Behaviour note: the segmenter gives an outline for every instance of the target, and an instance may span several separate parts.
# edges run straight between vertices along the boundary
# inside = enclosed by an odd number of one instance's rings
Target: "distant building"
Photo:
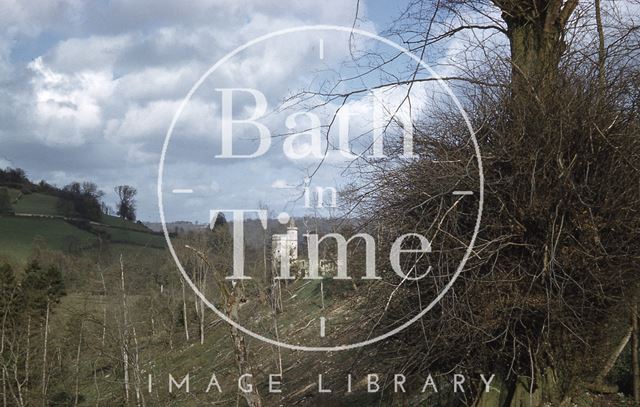
[[[272,249],[273,259],[278,262],[284,258],[288,258],[290,262],[292,262],[298,259],[298,230],[292,217],[287,227],[287,234],[276,234],[272,235]]]
[[[291,267],[294,267],[299,278],[307,273],[309,265],[308,259],[298,258],[299,245],[298,238],[298,230],[292,217],[287,226],[286,234],[276,234],[272,235],[272,256],[274,267],[278,268],[282,259],[287,259]],[[319,274],[323,276],[336,273],[336,266],[334,261],[323,258],[319,260]]]

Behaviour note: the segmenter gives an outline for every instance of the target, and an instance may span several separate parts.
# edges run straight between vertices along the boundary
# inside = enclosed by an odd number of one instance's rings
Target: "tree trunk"
[[[18,405],[22,407],[25,406],[25,403],[22,390],[23,387],[26,387],[27,382],[25,378],[25,381],[21,383],[18,376],[19,376],[18,369],[19,369],[18,362],[17,356],[13,364],[13,374],[16,385],[17,397],[15,397]]]
[[[601,89],[605,87],[606,75],[605,69],[606,57],[605,42],[604,29],[601,12],[601,0],[595,0],[596,23],[598,35],[598,70],[599,84]]]
[[[515,25],[509,29],[512,70],[512,76],[513,86],[515,90],[523,91],[526,90],[531,91],[537,89],[550,79],[550,75],[556,66],[558,61],[557,52],[557,41],[554,35],[545,35],[539,26],[529,23]]]
[[[93,366],[93,380],[96,394],[95,392],[96,407],[99,407],[99,403],[101,398],[100,391],[100,389],[97,378],[97,361],[94,361]]]
[[[130,386],[129,381],[129,370],[128,351],[128,347],[126,343],[126,336],[123,331],[123,339],[122,337],[123,342],[121,352],[122,350],[123,370],[123,388],[124,392],[125,402],[128,403],[129,397],[129,390]]]
[[[2,369],[2,393],[3,403],[3,407],[7,407],[6,385],[6,370],[3,364]]]
[[[3,407],[7,407],[7,382],[6,367],[4,358],[5,352],[5,336],[6,322],[8,314],[8,307],[6,307],[3,313],[2,327],[0,333],[0,360],[2,363],[2,391]]]
[[[84,321],[82,321],[80,327],[76,357],[75,376],[75,388],[74,403],[74,407],[78,405],[79,399],[79,381],[80,361],[82,341],[83,327]]]
[[[559,62],[564,49],[564,34],[568,20],[578,4],[578,0],[546,0],[540,1],[528,0],[524,1],[502,0],[494,0],[495,4],[502,10],[502,18],[507,24],[507,33],[510,44],[512,71],[512,93],[516,99],[525,94],[538,93],[544,91],[556,76]]]
[[[122,344],[123,372],[123,380],[125,401],[128,405],[129,397],[129,391],[130,387],[129,380],[129,359],[128,336],[128,330],[127,309],[125,285],[124,274],[124,268],[122,254],[120,256],[121,282],[123,315]]]
[[[24,388],[28,388],[29,384],[30,368],[30,346],[31,324],[31,316],[29,315],[27,319],[26,345],[25,365],[24,382]]]
[[[245,386],[251,386],[251,392],[242,392],[242,396],[250,407],[261,407],[262,403],[259,395],[249,359],[244,337],[235,326],[231,325],[230,331],[233,342],[237,365],[240,375],[248,375],[244,383]],[[239,321],[239,307],[241,295],[238,292],[240,285],[237,285],[229,289],[223,276],[215,270],[204,254],[198,250],[187,245],[186,248],[194,251],[207,267],[211,269],[214,280],[220,292],[221,298],[225,306],[225,313],[232,321]]]
[[[614,366],[620,355],[624,349],[627,345],[632,335],[633,331],[633,325],[631,324],[628,330],[610,356],[601,372],[597,376],[595,381],[595,385],[600,386],[604,384],[606,377]]]
[[[249,361],[244,337],[235,326],[231,326],[231,334],[234,344],[234,349],[238,368],[240,375],[250,374],[245,381],[246,385],[250,386],[252,391],[250,392],[243,392],[243,395],[249,407],[261,407],[262,404],[260,396],[257,390],[256,384]],[[232,302],[228,308],[227,313],[233,321],[238,321],[238,302],[232,297]]]
[[[205,323],[205,305],[203,299],[199,297],[197,299],[199,323],[199,336],[200,344],[203,345],[205,337],[204,331]],[[198,279],[199,289],[201,293],[205,294],[206,288],[206,266],[203,264],[199,264],[199,274]],[[199,262],[202,263],[202,261]]]
[[[181,285],[182,289],[182,299],[183,305],[182,309],[183,317],[183,322],[184,328],[185,338],[188,343],[189,339],[189,335],[187,319],[188,319],[187,314],[186,295],[184,282],[182,278],[180,278]]]
[[[640,404],[640,368],[638,356],[638,348],[640,344],[638,327],[637,304],[632,305],[632,311],[631,313],[633,330],[632,343],[632,356],[633,378],[633,386],[634,400],[637,406]]]
[[[142,377],[140,363],[140,356],[139,347],[135,325],[132,324],[132,330],[134,345],[135,352],[134,363],[134,378],[137,406],[145,407],[145,401],[144,396],[142,390]]]
[[[43,361],[42,372],[42,386],[41,386],[43,402],[43,407],[46,407],[47,403],[47,361],[48,339],[49,322],[50,306],[50,301],[47,299],[44,331]]]
[[[104,277],[104,275],[101,269],[100,268],[100,273],[103,289],[102,297],[103,305],[103,326],[101,343],[103,348],[104,348],[106,336],[107,316],[107,301],[106,297],[107,293],[106,285]]]

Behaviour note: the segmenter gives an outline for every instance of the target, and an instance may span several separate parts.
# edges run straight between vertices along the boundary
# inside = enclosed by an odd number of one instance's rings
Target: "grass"
[[[72,248],[77,249],[90,246],[97,241],[98,231],[107,234],[111,242],[138,247],[144,246],[149,248],[164,249],[165,242],[163,237],[152,233],[146,226],[122,219],[115,216],[103,215],[101,221],[105,226],[92,226],[92,230],[81,229],[61,219],[14,217],[0,217],[0,254],[20,262],[25,262],[31,252],[34,238],[38,236],[42,237],[50,249],[66,251]],[[58,197],[41,193],[33,193],[20,196],[20,190],[7,188],[12,200],[19,198],[13,206],[16,213],[20,213],[49,216],[61,216],[57,209]]]
[[[66,251],[72,246],[79,247],[85,247],[90,246],[95,243],[97,239],[95,235],[77,228],[62,220],[58,219],[29,218],[13,217],[0,217],[0,254],[13,258],[19,261],[25,261],[31,252],[33,246],[33,242],[36,237],[42,238],[50,249]]]
[[[6,188],[8,192],[10,199],[12,203],[16,201],[16,199],[20,196],[21,192],[19,190],[12,188]],[[1,186],[0,188],[2,188]]]
[[[150,229],[143,225],[130,221],[124,220],[120,217],[103,214],[102,216],[101,223],[109,226],[123,228],[145,232],[150,232]]]
[[[190,341],[184,341],[180,327],[174,327],[174,351],[168,352],[166,338],[152,337],[148,331],[150,313],[141,311],[148,305],[148,297],[132,293],[128,296],[132,312],[131,318],[136,321],[140,338],[143,343],[142,364],[146,372],[153,373],[163,401],[190,406],[202,405],[203,398],[225,404],[234,404],[236,400],[235,379],[237,371],[227,323],[210,324],[206,330],[205,346],[199,345],[192,324]],[[324,288],[326,309],[321,308],[319,281],[297,281],[283,287],[284,312],[278,316],[277,324],[280,338],[288,342],[320,346],[318,321],[320,316],[328,316],[328,335],[336,342],[343,342],[342,334],[348,312],[356,308],[332,295],[331,285],[327,282]],[[95,234],[78,228],[61,219],[8,217],[0,217],[0,253],[24,262],[32,251],[34,241],[39,235],[50,249],[66,251],[72,243],[75,247],[90,247],[98,241]],[[138,267],[138,262],[144,264],[167,254],[163,250],[165,243],[163,236],[150,233],[145,226],[103,214],[102,222],[108,226],[91,226],[95,230],[109,235],[111,243],[109,250],[115,256],[124,255],[128,270],[138,273],[145,267]],[[304,354],[283,349],[282,356],[285,373],[285,393],[290,395],[306,387],[316,379],[319,372],[327,372],[327,379],[340,377],[342,365],[351,365],[344,352],[323,358],[321,363],[314,359],[315,353]],[[106,297],[70,292],[56,309],[53,318],[66,331],[58,331],[61,343],[70,338],[76,340],[80,328],[72,323],[75,317],[83,313],[93,315],[98,322],[103,318],[103,308],[116,309],[121,299],[115,292]],[[83,364],[81,376],[80,391],[87,399],[79,405],[88,405],[98,398],[105,400],[120,398],[122,392],[116,369],[112,366],[99,378],[100,390],[95,389],[93,364]],[[268,405],[283,404],[279,395],[269,395],[266,390],[267,373],[278,372],[276,348],[247,337],[247,344],[255,367],[260,389]],[[251,296],[248,303],[241,310],[241,319],[244,325],[270,337],[274,337],[273,327],[274,321],[269,309],[259,303],[257,297]],[[16,206],[16,211],[47,215],[56,215],[57,198],[42,194],[24,195]],[[188,372],[193,374],[192,385],[198,394],[194,397],[182,393],[171,395],[166,394],[167,372],[180,376]],[[215,372],[225,393],[204,394],[211,373]],[[130,274],[127,285],[137,287],[146,276]],[[371,400],[349,400],[350,405],[371,405]],[[340,383],[328,382],[328,386],[338,390]],[[332,405],[339,405],[336,400],[325,400]],[[112,364],[107,360],[100,360],[106,367]],[[317,397],[312,389],[306,397]],[[179,305],[179,296],[178,303],[170,303],[171,309]],[[112,339],[112,333],[107,332],[108,341]],[[73,386],[72,379],[63,383]],[[208,311],[207,318],[215,322]],[[346,329],[347,336],[355,334]],[[308,368],[317,364],[315,369]],[[92,341],[88,335],[86,341]]]
[[[131,244],[139,246],[145,246],[155,248],[165,248],[165,240],[163,236],[146,232],[134,230],[130,230],[111,227],[112,228],[96,227],[96,229],[107,234],[112,243],[120,243]]]
[[[195,322],[190,322],[191,339],[185,340],[181,325],[172,326],[173,348],[169,348],[166,335],[152,334],[150,320],[152,303],[147,295],[132,291],[127,294],[131,320],[135,325],[140,347],[143,376],[146,384],[147,374],[152,374],[155,395],[146,395],[148,404],[198,406],[206,404],[235,405],[238,373],[228,324],[218,321],[208,311],[204,345],[199,344]],[[279,350],[245,335],[246,343],[259,390],[264,399],[264,405],[293,405],[303,401],[300,405],[322,405],[360,407],[379,405],[380,394],[366,394],[363,369],[350,371],[361,350],[321,353],[291,351],[283,348]],[[338,328],[335,323],[346,311],[345,304],[334,303],[321,310],[317,304],[310,303],[319,287],[319,281],[306,282],[302,280],[290,283],[283,294],[285,303],[284,312],[278,316],[281,339],[294,343],[312,343],[318,336],[317,317],[328,316],[330,335],[342,335],[334,332]],[[79,406],[94,405],[96,400],[123,405],[121,369],[110,359],[91,350],[105,348],[100,342],[102,332],[99,325],[85,324],[83,356],[80,374],[79,391],[86,398]],[[54,310],[52,326],[66,327],[51,334],[51,343],[72,341],[71,350],[81,334],[77,319],[82,317],[102,322],[105,310],[109,313],[107,319],[120,318],[121,297],[117,284],[114,292],[111,287],[106,297],[79,292],[70,292]],[[241,309],[241,318],[243,325],[272,337],[273,316],[266,304],[260,304],[257,298],[251,298]],[[190,373],[190,395],[181,390],[169,395],[167,385],[169,373],[179,380]],[[268,394],[268,374],[279,373],[278,361],[281,356],[283,371],[282,394]],[[107,350],[119,353],[117,333],[107,329]],[[324,387],[333,389],[335,394],[319,395],[314,385],[319,373],[323,373]],[[223,392],[219,393],[215,388],[209,393],[205,392],[212,374],[216,375]],[[345,393],[346,372],[354,374],[354,394]],[[59,381],[60,388],[74,388],[74,376],[70,376]],[[181,304],[178,290],[175,302],[168,302],[173,309]],[[166,291],[157,301],[169,301],[170,291]],[[128,276],[127,287],[133,287],[132,275]],[[138,270],[125,260],[130,270]],[[167,329],[166,325],[158,325],[155,329]],[[299,294],[291,299],[289,292]],[[316,323],[307,324],[310,319],[315,319]],[[122,247],[126,249],[137,250],[131,246]],[[245,405],[241,398],[240,405]]]
[[[14,210],[19,213],[24,213],[44,215],[62,215],[57,208],[58,198],[54,196],[40,193],[24,194],[14,205]],[[146,226],[130,221],[124,220],[119,217],[110,215],[103,214],[99,222],[112,227],[122,228],[134,230],[142,232],[151,232]],[[19,196],[20,191],[13,189],[9,189],[9,193],[12,200],[14,200]]]
[[[31,194],[23,195],[14,206],[14,210],[19,213],[25,213],[45,215],[60,215],[57,209],[58,198],[54,196],[38,193],[33,193]]]

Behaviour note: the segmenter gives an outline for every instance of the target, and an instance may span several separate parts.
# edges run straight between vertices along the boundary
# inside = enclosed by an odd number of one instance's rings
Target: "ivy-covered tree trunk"
[[[569,20],[578,5],[578,0],[493,0],[494,4],[501,10],[503,19],[507,26],[507,35],[510,47],[512,111],[526,123],[531,120],[530,115],[532,111],[545,112],[536,105],[552,99],[560,73],[560,62],[566,47],[564,40]],[[537,357],[532,357],[531,368],[535,372],[532,377],[521,376],[508,383],[504,383],[500,396],[504,396],[496,406],[515,407],[535,407],[545,402],[560,406],[564,398],[559,383],[571,382],[562,377],[563,372],[550,364],[555,350],[548,348],[542,350]],[[489,405],[497,402],[495,394],[486,394],[480,401],[479,405]],[[524,126],[530,132],[525,139],[535,138],[537,134],[535,127]],[[525,156],[531,153],[527,147],[520,150]]]
[[[564,35],[569,18],[578,4],[578,0],[494,0],[495,4],[501,9],[503,19],[507,25],[507,33],[510,43],[512,71],[512,91],[516,98],[523,93],[539,92],[546,88],[554,79],[564,47]]]

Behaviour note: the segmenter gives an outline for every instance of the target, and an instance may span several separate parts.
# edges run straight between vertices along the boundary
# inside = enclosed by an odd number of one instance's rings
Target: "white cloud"
[[[0,27],[4,27],[4,30],[11,34],[24,34],[32,36],[36,36],[43,31],[59,25],[63,22],[67,24],[73,20],[79,15],[82,5],[82,0],[0,0]]]
[[[101,104],[112,94],[113,86],[110,73],[103,71],[84,71],[69,75],[56,72],[44,64],[42,58],[37,58],[28,66],[35,74],[33,81],[33,88],[35,103],[34,118],[37,126],[35,130],[38,138],[48,144],[66,144],[75,145],[82,144],[95,130],[99,129],[102,123],[102,111]]]
[[[203,69],[198,65],[194,63],[176,67],[153,67],[145,68],[132,72],[117,79],[115,92],[124,100],[146,100],[161,99],[169,97],[176,98],[184,96],[186,92],[195,82],[202,73]]]
[[[155,218],[154,186],[160,148],[171,119],[189,88],[219,58],[244,42],[278,29],[309,24],[331,24],[351,26],[356,4],[339,0],[328,0],[321,4],[310,0],[268,0],[257,2],[250,0],[195,0],[185,4],[169,0],[112,0],[108,2],[91,2],[83,0],[0,0],[0,93],[8,102],[0,110],[3,153],[34,176],[64,185],[74,179],[92,179],[101,186],[127,182],[137,186],[141,192],[140,207],[145,218]],[[271,108],[289,91],[308,81],[306,75],[318,62],[314,33],[307,33],[272,41],[269,47],[250,49],[216,73],[212,86],[223,87],[238,84],[255,87],[266,93]],[[217,97],[211,89],[206,88],[189,103],[179,121],[176,135],[198,145],[198,140],[211,137],[219,126],[215,121]],[[233,200],[231,189],[248,181],[246,174],[236,168],[222,181],[205,173],[202,161],[190,151],[182,173],[198,191],[223,191]],[[261,187],[270,185],[280,154],[275,154],[248,169]],[[348,53],[346,45],[327,36],[324,63],[328,66]],[[280,118],[275,115],[265,119],[275,132]],[[215,151],[207,145],[201,153],[203,157],[212,157]],[[282,173],[281,177],[288,178],[293,173]]]
[[[133,105],[128,108],[123,118],[115,118],[108,121],[105,128],[105,137],[109,140],[120,143],[138,142],[150,139],[163,140],[173,117],[183,100],[156,100],[143,106]],[[194,100],[186,106],[176,125],[175,133],[188,139],[209,136],[213,133],[214,125],[214,105],[204,103],[198,100]]]
[[[152,102],[144,106],[136,106],[134,105],[127,110],[123,118],[115,118],[108,121],[105,130],[105,138],[121,143],[125,143],[128,141],[138,142],[142,139],[155,136],[161,136],[165,133],[170,121],[180,102],[174,101],[161,100]]]
[[[83,38],[72,38],[62,41],[51,51],[47,57],[47,63],[59,71],[72,73],[87,70],[101,71],[106,70],[112,70],[115,63],[124,50],[128,47],[132,46],[134,40],[132,35],[128,34],[108,36],[91,36]]]
[[[283,179],[276,179],[271,185],[272,188],[279,189],[287,189],[292,187],[287,183],[287,181]]]
[[[1,157],[0,158],[0,169],[4,169],[9,167],[13,167],[14,166],[13,162],[5,158]]]

